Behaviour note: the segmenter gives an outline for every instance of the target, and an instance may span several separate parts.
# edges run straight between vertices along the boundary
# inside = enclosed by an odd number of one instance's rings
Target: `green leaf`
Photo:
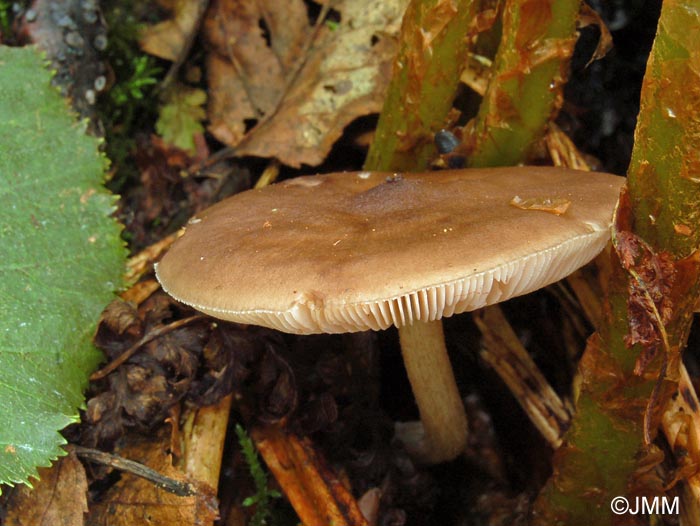
[[[60,447],[65,441],[58,431],[77,420],[88,375],[101,358],[91,343],[97,319],[121,283],[125,254],[118,224],[111,216],[115,198],[102,187],[106,162],[98,150],[99,140],[85,135],[85,123],[76,123],[66,103],[50,84],[51,74],[44,67],[44,60],[31,48],[0,47],[0,401],[0,483],[23,483],[36,474],[36,467],[49,465],[50,461],[63,453]]]
[[[158,120],[156,124],[156,129],[166,142],[194,154],[195,147],[194,135],[205,131],[202,122],[206,117],[206,112],[203,106],[206,102],[207,96],[203,90],[187,87],[183,85],[176,85],[166,93],[164,105],[160,107]]]

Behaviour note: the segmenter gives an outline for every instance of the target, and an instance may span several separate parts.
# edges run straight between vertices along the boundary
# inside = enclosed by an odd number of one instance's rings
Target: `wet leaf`
[[[0,48],[0,182],[0,345],[0,482],[24,482],[35,473],[35,466],[45,466],[64,452],[58,447],[66,441],[57,432],[78,419],[77,409],[83,402],[82,392],[89,373],[101,358],[90,343],[100,313],[121,283],[125,252],[119,236],[120,228],[110,216],[114,209],[114,198],[101,187],[106,162],[98,150],[98,140],[84,134],[84,124],[76,124],[64,101],[50,84],[50,73],[43,68],[43,61],[33,48]]]

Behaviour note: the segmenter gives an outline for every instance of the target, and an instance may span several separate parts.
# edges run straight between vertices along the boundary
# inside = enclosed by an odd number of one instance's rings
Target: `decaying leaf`
[[[595,166],[595,160],[586,157],[576,146],[569,136],[553,121],[548,123],[548,127],[547,132],[543,139],[544,145],[554,165],[584,171],[590,171],[592,167],[591,165]]]
[[[87,496],[88,486],[87,479],[83,465],[71,451],[68,456],[58,459],[51,468],[39,468],[40,479],[34,483],[34,489],[27,486],[20,486],[11,494],[3,524],[7,526],[82,526],[84,522],[84,513],[88,512]]]
[[[498,305],[494,305],[475,312],[473,318],[483,337],[483,347],[480,355],[483,360],[490,365],[506,384],[530,419],[547,441],[556,449],[562,444],[562,438],[570,423],[572,411],[557,394],[540,371],[534,361],[530,356]]]
[[[639,278],[629,280],[629,297],[628,306],[630,317],[630,332],[626,338],[626,342],[629,346],[639,343],[647,347],[655,346],[661,343],[661,337],[658,332],[658,323],[666,324],[670,320],[673,306],[669,295],[675,278],[675,269],[671,255],[663,252],[657,253],[638,236],[628,231],[617,232],[617,247],[621,262],[626,270],[632,270]]]
[[[207,60],[211,98],[209,107],[210,131],[218,140],[236,148],[236,154],[275,157],[285,164],[297,167],[303,164],[320,164],[345,126],[357,117],[379,111],[390,75],[391,61],[397,48],[392,35],[397,34],[406,1],[345,0],[333,4],[333,12],[339,19],[335,24],[326,19],[313,28],[309,23],[306,7],[301,0],[289,1],[283,19],[271,0],[215,0],[205,19],[206,37],[213,49]]]
[[[670,486],[681,480],[685,482],[684,493],[680,507],[683,514],[687,517],[694,516],[695,520],[681,521],[686,524],[698,524],[697,518],[700,514],[700,472],[698,468],[700,464],[700,403],[691,379],[685,367],[681,366],[681,371],[677,394],[668,401],[662,419],[662,426],[669,445],[674,452],[677,465],[673,474],[673,478],[666,486]]]
[[[208,403],[214,402],[232,388],[224,364],[213,365],[208,361],[199,362],[210,337],[209,325],[205,320],[197,319],[188,324],[178,322],[164,323],[172,314],[170,301],[161,294],[153,294],[137,308],[129,303],[119,300],[112,303],[102,316],[95,340],[110,362],[115,361],[125,353],[132,351],[128,361],[111,373],[98,385],[94,385],[92,394],[89,398],[84,421],[90,425],[83,433],[83,445],[110,447],[129,428],[147,430],[165,420],[175,404],[187,396],[196,397]],[[214,370],[200,369],[200,363],[211,365]]]
[[[592,25],[597,27],[600,32],[598,44],[591,57],[587,65],[589,65],[593,62],[602,58],[613,48],[613,43],[612,36],[607,26],[598,13],[594,10],[585,2],[582,3],[577,24],[578,28],[583,28]]]
[[[637,360],[635,372],[640,375],[656,355],[660,345],[669,346],[665,334],[665,327],[672,318],[674,308],[672,291],[676,278],[676,270],[675,261],[670,253],[656,251],[641,238],[632,232],[630,221],[630,204],[628,192],[622,191],[615,219],[613,243],[622,267],[629,273],[628,286],[628,315],[629,331],[625,338],[626,345],[631,347],[636,344],[641,344],[643,349]]]
[[[137,148],[134,155],[140,174],[141,185],[137,191],[125,193],[122,197],[121,206],[123,210],[122,215],[134,250],[140,250],[163,238],[188,217],[205,208],[220,198],[219,192],[221,185],[220,178],[212,177],[203,180],[199,178],[182,176],[195,161],[207,157],[208,150],[204,141],[198,140],[204,136],[196,133],[193,137],[196,148],[195,157],[155,135],[137,141]],[[244,169],[236,172],[231,178],[234,192],[249,187],[248,175]]]
[[[286,32],[280,37],[300,54],[307,33],[310,29],[303,3],[297,0],[289,3],[286,12],[288,24],[279,27],[267,14],[269,10],[253,0],[218,0],[213,2],[206,16],[204,28],[205,37],[213,49],[207,57],[208,83],[211,98],[209,107],[210,130],[217,138],[230,145],[236,145],[246,132],[246,120],[254,121],[273,111],[285,86],[285,75],[291,72],[293,57],[279,55],[277,45],[278,29]],[[260,25],[262,21],[270,30],[268,45]]]

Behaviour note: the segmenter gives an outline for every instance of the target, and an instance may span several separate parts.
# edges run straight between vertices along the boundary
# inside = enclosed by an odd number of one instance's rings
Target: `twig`
[[[178,231],[171,234],[151,245],[129,259],[127,263],[127,271],[124,279],[127,284],[135,283],[147,272],[151,271],[153,262],[161,257],[173,243],[177,239],[183,235],[185,229],[179,229]]]
[[[274,182],[277,178],[279,174],[280,170],[280,164],[277,160],[273,159],[264,170],[263,172],[254,186],[255,189],[259,189],[269,185]]]
[[[120,457],[120,456],[81,446],[73,445],[72,448],[79,457],[126,472],[152,482],[161,489],[181,497],[187,497],[199,494],[193,485],[183,481],[179,481],[166,476],[153,469],[138,462]]]

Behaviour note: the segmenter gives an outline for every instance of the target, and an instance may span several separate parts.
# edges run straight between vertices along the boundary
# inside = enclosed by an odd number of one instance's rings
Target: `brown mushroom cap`
[[[528,293],[560,279],[591,260],[608,243],[612,213],[623,178],[607,174],[540,167],[524,167],[393,174],[371,172],[337,173],[297,178],[267,187],[238,194],[193,217],[185,232],[157,266],[157,276],[166,291],[180,301],[217,318],[265,326],[296,334],[351,332],[439,319]],[[565,213],[556,207],[568,204]],[[533,202],[536,209],[524,209]]]

